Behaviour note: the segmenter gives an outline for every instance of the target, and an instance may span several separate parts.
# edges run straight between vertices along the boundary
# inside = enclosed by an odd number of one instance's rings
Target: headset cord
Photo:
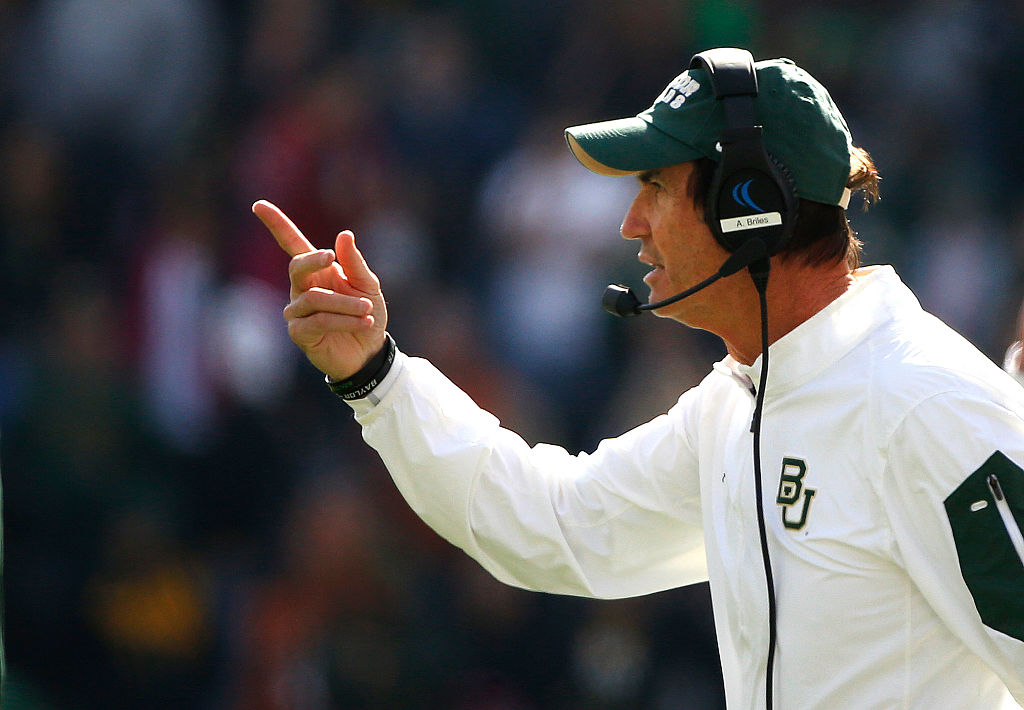
[[[765,694],[766,710],[773,710],[773,677],[777,630],[776,625],[776,606],[775,591],[765,523],[760,449],[761,425],[769,362],[769,346],[766,292],[770,267],[768,259],[753,263],[749,268],[751,276],[758,291],[760,304],[762,363],[751,429],[753,436],[753,448],[756,507],[763,565],[765,574],[768,605],[769,636]]]

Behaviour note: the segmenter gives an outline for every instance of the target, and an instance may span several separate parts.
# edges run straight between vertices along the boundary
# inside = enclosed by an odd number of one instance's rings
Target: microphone
[[[602,306],[607,312],[620,317],[636,316],[645,311],[655,310],[674,303],[700,291],[722,278],[732,275],[745,267],[750,266],[752,270],[757,266],[759,272],[766,272],[769,256],[764,240],[754,238],[744,242],[730,255],[715,274],[698,284],[670,298],[653,303],[642,304],[631,288],[621,285],[609,285],[605,290],[602,300]]]

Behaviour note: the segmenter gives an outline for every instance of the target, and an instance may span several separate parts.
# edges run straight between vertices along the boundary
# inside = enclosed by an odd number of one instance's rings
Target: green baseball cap
[[[688,69],[674,79],[649,109],[636,116],[567,128],[565,132],[569,146],[576,158],[591,171],[607,175],[628,175],[707,157],[717,161],[720,157],[719,138],[726,126],[725,110],[714,95],[710,79],[703,69]],[[794,180],[799,197],[826,204],[846,206],[849,196],[846,186],[850,171],[851,136],[846,122],[827,91],[819,82],[789,59],[782,58],[755,62],[759,93],[754,101],[755,122],[763,127],[763,140],[766,150],[788,169]]]

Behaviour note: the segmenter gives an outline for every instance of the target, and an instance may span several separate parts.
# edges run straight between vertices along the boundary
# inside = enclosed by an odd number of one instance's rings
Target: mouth
[[[651,271],[643,278],[644,282],[649,284],[649,280],[657,276],[659,273],[664,271],[664,265],[651,258],[647,255],[640,253],[637,260],[641,263],[651,267]]]

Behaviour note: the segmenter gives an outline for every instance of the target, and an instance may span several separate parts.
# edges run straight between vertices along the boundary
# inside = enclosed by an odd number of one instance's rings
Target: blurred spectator
[[[207,650],[210,638],[205,572],[178,543],[157,511],[138,509],[126,512],[110,524],[101,541],[101,558],[94,574],[86,586],[84,604],[90,621],[109,656],[115,683],[104,691],[109,696],[108,707],[180,708],[188,706],[195,695],[197,680],[205,678],[204,666],[208,665]]]
[[[292,94],[296,86],[303,85],[311,73],[315,73],[329,54],[333,43],[330,3],[319,0],[254,0],[250,5],[248,16],[249,24],[241,52],[242,75],[249,90],[259,94],[263,102],[275,102]]]
[[[983,186],[972,185],[969,177],[952,177],[954,168],[947,168],[950,182],[924,213],[910,235],[914,259],[907,270],[908,282],[914,285],[924,307],[959,330],[982,350],[995,353],[1002,342],[1003,311],[995,306],[1003,294],[1013,292],[1013,254],[1005,225],[999,220]],[[965,176],[973,173],[967,160],[958,160],[956,169],[964,169]]]
[[[511,367],[526,374],[545,394],[544,407],[557,412],[557,419],[569,425],[566,443],[579,447],[596,444],[588,434],[595,408],[602,401],[613,359],[607,347],[611,319],[599,308],[600,283],[629,250],[618,236],[618,227],[637,187],[628,180],[616,180],[581,171],[564,144],[558,128],[564,124],[558,117],[540,116],[525,140],[498,162],[483,183],[479,197],[481,230],[496,258],[487,307],[490,336]],[[592,300],[580,297],[588,292],[595,294]]]
[[[68,0],[39,3],[35,16],[26,29],[26,41],[19,48],[19,87],[27,114],[72,139],[104,138],[134,154],[149,159],[164,157],[196,133],[218,80],[217,31],[211,6],[203,0]]]
[[[5,302],[12,311],[3,326],[5,333],[12,334],[29,325],[42,314],[44,305],[33,292],[34,278],[45,262],[60,253],[69,204],[65,156],[59,139],[39,126],[17,121],[4,126],[0,131],[0,220],[4,227],[0,249]]]
[[[207,0],[72,0],[64,2],[40,2],[24,26],[12,55],[14,74],[11,85],[24,120],[46,127],[64,140],[68,153],[68,180],[75,199],[73,228],[64,233],[64,249],[78,257],[114,256],[109,243],[112,220],[130,192],[136,200],[145,200],[145,180],[188,147],[207,123],[220,79],[219,32],[213,10]]]
[[[475,291],[485,285],[489,258],[472,223],[472,203],[474,188],[491,161],[511,144],[523,124],[525,108],[515,91],[484,72],[472,42],[456,14],[437,11],[398,15],[391,42],[375,48],[367,59],[379,61],[383,69],[378,90],[387,125],[406,170],[417,179],[411,189],[423,193],[418,202],[433,239],[432,247],[442,274],[459,280]]]
[[[387,134],[380,128],[380,107],[371,101],[366,80],[348,60],[340,59],[316,70],[301,82],[290,85],[288,91],[257,108],[243,131],[231,160],[232,204],[246,215],[255,195],[272,195],[278,202],[304,214],[302,227],[316,245],[331,246],[340,225],[357,225],[378,211],[393,194],[389,175],[392,150]],[[278,277],[286,262],[273,244],[268,245],[255,224],[243,223],[229,250],[228,273],[248,275],[283,288]]]
[[[117,337],[122,322],[110,289],[86,266],[53,268],[45,294],[48,307],[40,322],[47,326],[38,332],[29,378],[30,394],[18,419],[4,430],[5,564],[7,641],[12,665],[32,664],[36,681],[67,694],[72,687],[89,696],[107,685],[96,673],[105,668],[97,652],[100,641],[91,631],[85,617],[83,589],[98,563],[98,543],[108,520],[119,511],[143,501],[159,500],[166,510],[175,510],[176,494],[173,483],[164,477],[161,452],[148,435],[139,416],[133,378],[124,369],[125,349]]]
[[[138,361],[141,388],[147,411],[161,436],[173,447],[184,452],[197,453],[210,442],[216,423],[216,392],[209,364],[210,307],[218,286],[218,261],[215,249],[216,217],[207,201],[187,198],[202,197],[186,184],[165,196],[153,223],[143,227],[133,267],[137,290],[131,301],[136,305]]]
[[[690,59],[695,21],[689,5],[668,0],[613,0],[603,3],[601,12],[594,12],[592,4],[584,0],[571,0],[565,12],[566,24],[562,39],[551,68],[544,76],[544,96],[551,104],[540,108],[555,109],[567,112],[565,126],[607,112],[608,118],[628,115],[647,103],[664,88],[658,71],[670,72]],[[742,44],[741,38],[732,37],[727,44]],[[708,17],[721,17],[723,13],[712,10]]]
[[[398,630],[392,626],[399,620],[391,583],[380,564],[380,542],[371,500],[359,489],[333,479],[311,479],[298,492],[282,530],[284,535],[277,563],[278,574],[260,580],[247,604],[238,653],[240,664],[229,707],[250,710],[282,710],[345,707],[392,707],[391,701],[399,691],[398,675],[402,672]]]
[[[642,702],[641,692],[651,672],[652,648],[647,616],[636,600],[605,604],[595,609],[593,616],[577,631],[573,646],[573,670],[583,691],[587,706],[595,708],[617,708],[638,707]]]

